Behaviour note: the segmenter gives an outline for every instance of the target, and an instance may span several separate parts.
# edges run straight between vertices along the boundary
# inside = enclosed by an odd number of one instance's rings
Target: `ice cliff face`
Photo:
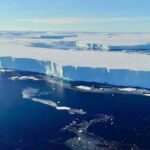
[[[77,81],[83,81],[94,82],[112,84],[110,85],[124,86],[139,87],[146,88],[150,88],[150,81],[149,74],[150,76],[150,71],[139,71],[120,69],[112,69],[108,70],[107,68],[98,68],[82,67],[78,67],[68,66],[63,68],[63,78],[65,78]]]
[[[0,57],[0,68],[7,68],[16,70],[27,71],[36,72],[48,75],[54,76],[59,78],[63,78],[63,72],[62,67],[58,64],[56,64],[50,61],[41,61],[33,59],[25,58],[20,58],[4,57]]]
[[[0,68],[6,68],[18,70],[28,71],[37,72],[63,79],[67,80],[80,81],[86,81],[91,82],[104,83],[121,86],[127,86],[136,87],[149,88],[150,90],[150,81],[149,74],[150,76],[150,71],[137,71],[125,69],[111,69],[103,68],[97,67],[99,68],[87,67],[83,67],[67,66],[63,66],[50,61],[41,61],[33,59],[20,58],[4,57],[0,57]]]

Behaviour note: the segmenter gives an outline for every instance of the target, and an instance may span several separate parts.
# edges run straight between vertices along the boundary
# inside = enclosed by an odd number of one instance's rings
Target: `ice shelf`
[[[140,87],[145,88],[150,88],[150,55],[146,54],[131,53],[121,52],[115,52],[103,51],[101,52],[84,50],[84,51],[49,49],[26,46],[35,40],[24,39],[20,39],[0,38],[0,68],[5,68],[21,70],[26,71],[32,71],[42,73],[64,79],[68,80],[79,81],[83,81],[103,83],[122,86]],[[36,42],[38,41],[36,38]]]

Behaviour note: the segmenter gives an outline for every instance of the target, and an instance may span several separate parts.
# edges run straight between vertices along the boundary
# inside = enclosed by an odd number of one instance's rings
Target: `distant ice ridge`
[[[83,41],[77,41],[76,44],[77,47],[81,49],[88,50],[96,50],[105,51],[109,50],[109,47],[106,45],[98,43],[87,42]]]
[[[107,45],[102,43],[94,42],[95,43],[88,41],[77,41],[76,43],[76,47],[82,50],[91,50],[95,51],[93,50],[98,51],[122,51],[129,52],[144,53],[150,54],[150,44],[148,43],[143,44],[139,45],[138,44],[136,45]]]
[[[78,81],[96,82],[99,83],[105,83],[113,85],[121,86],[134,87],[146,88],[150,89],[150,71],[143,71],[124,69],[109,69],[105,67],[101,68],[102,67],[85,67],[79,66],[81,67],[73,66],[64,66],[51,61],[42,61],[34,59],[24,58],[1,57],[0,57],[0,68],[6,68],[10,69],[28,71],[41,73],[59,78],[67,80]],[[81,88],[83,87],[78,87]]]

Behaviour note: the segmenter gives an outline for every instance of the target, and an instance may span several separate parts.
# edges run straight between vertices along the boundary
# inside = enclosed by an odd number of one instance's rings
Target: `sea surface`
[[[87,83],[77,82],[68,82],[59,80],[36,73],[15,71],[11,70],[3,71],[0,72],[0,150],[140,150],[150,150],[150,97],[135,94],[114,92],[113,91],[113,87],[109,86],[108,88],[112,89],[108,92],[91,92],[87,90],[82,90],[75,87],[85,84]],[[105,85],[96,85],[90,82],[90,86],[98,86],[100,87]]]

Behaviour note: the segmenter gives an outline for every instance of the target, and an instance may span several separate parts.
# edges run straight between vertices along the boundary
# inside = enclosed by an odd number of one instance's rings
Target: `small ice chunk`
[[[121,91],[129,92],[136,91],[136,88],[119,88],[120,92]]]
[[[90,91],[92,88],[88,86],[79,85],[81,86],[76,86],[76,88],[83,90],[85,90]]]
[[[150,96],[150,92],[149,94],[142,94],[145,96]]]

